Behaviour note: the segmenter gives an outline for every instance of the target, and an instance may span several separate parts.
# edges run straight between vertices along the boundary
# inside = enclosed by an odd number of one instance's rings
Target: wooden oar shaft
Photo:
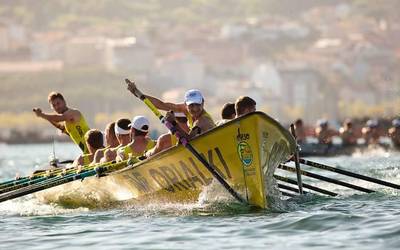
[[[356,178],[373,183],[379,184],[385,186],[397,189],[400,189],[400,185],[393,183],[385,181],[355,173],[345,170],[340,169],[330,166],[315,162],[304,159],[299,159],[299,162],[308,166],[330,171],[344,175]]]
[[[301,173],[302,175],[317,179],[331,183],[342,186],[346,187],[359,191],[367,193],[370,193],[375,192],[375,191],[365,188],[358,186],[345,182],[337,180],[327,177],[313,173],[307,171],[301,170]],[[281,164],[277,167],[279,168],[290,172],[296,172],[296,170],[294,168]]]
[[[291,124],[290,127],[291,133],[295,139],[296,143],[296,149],[294,155],[294,160],[296,169],[296,173],[298,184],[298,188],[299,194],[303,194],[303,188],[301,175],[301,171],[299,161],[299,149],[297,143],[297,139],[295,130],[294,125],[295,124]]]
[[[311,190],[327,195],[332,196],[337,196],[338,194],[321,188],[317,187],[304,183],[303,182],[303,187],[308,189]],[[280,181],[281,181],[292,184],[296,185],[298,184],[297,181],[289,178],[277,175],[274,175],[274,178]]]
[[[222,186],[235,198],[242,203],[247,203],[232,187],[228,184],[212,166],[195,150],[191,144],[187,143],[186,146],[186,147],[209,171],[213,176],[213,177],[217,179]]]

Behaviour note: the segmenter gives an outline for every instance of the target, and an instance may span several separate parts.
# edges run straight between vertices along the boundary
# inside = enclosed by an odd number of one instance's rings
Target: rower
[[[318,143],[323,144],[331,145],[332,143],[333,136],[338,135],[338,133],[332,129],[329,128],[328,120],[324,119],[319,119],[321,120],[318,120],[316,129],[315,130],[315,134],[318,140]]]
[[[366,127],[365,125],[362,129],[362,133],[364,138],[367,145],[375,145],[379,144],[380,134],[378,129],[379,125],[378,121],[375,119],[371,119],[366,122]]]
[[[188,125],[190,130],[188,135],[185,134],[189,140],[196,136],[205,132],[215,127],[215,123],[211,117],[204,108],[204,100],[203,96],[199,90],[195,89],[191,89],[185,93],[184,103],[180,103],[176,104],[162,101],[152,96],[144,95],[157,109],[165,110],[166,111],[181,112],[185,113],[188,120]],[[133,94],[137,96],[141,96],[141,92],[137,88],[135,83],[132,82],[128,84],[128,90]],[[165,116],[166,120],[174,121],[174,117],[172,113],[168,112]]]
[[[400,118],[399,118],[392,120],[392,126],[393,127],[389,128],[388,133],[394,147],[400,150]]]
[[[218,126],[219,126],[235,118],[236,114],[235,108],[235,104],[229,102],[224,104],[222,110],[221,109],[221,114],[222,120],[219,121],[215,124]]]
[[[117,150],[117,161],[125,160],[131,157],[138,157],[143,155],[147,151],[151,149],[156,145],[156,141],[153,140],[147,136],[149,131],[149,122],[147,118],[143,116],[135,116],[132,120],[131,124],[128,126],[131,128],[131,132],[132,142],[125,146],[121,147]]]
[[[104,152],[104,156],[100,161],[101,163],[108,162],[115,160],[115,159],[117,155],[117,151],[118,149],[127,145],[131,142],[130,121],[131,120],[124,118],[120,118],[115,124],[115,128],[114,126],[116,136],[119,144],[115,147],[108,149]]]
[[[55,112],[51,114],[49,113],[43,113],[40,108],[33,108],[33,110],[37,116],[44,119],[48,121],[55,127],[65,134],[69,135],[73,142],[78,145],[81,150],[85,153],[88,153],[88,149],[85,143],[84,137],[85,133],[90,129],[85,119],[79,110],[70,108],[68,108],[65,100],[62,94],[55,92],[51,92],[48,96],[48,101],[51,107]]]
[[[93,165],[100,162],[101,158],[104,157],[104,154],[107,149],[114,148],[118,147],[119,143],[115,133],[115,122],[111,122],[106,126],[104,134],[105,134],[105,137],[106,147],[102,149],[97,150],[95,154],[94,158],[91,164]]]
[[[306,137],[306,133],[304,125],[303,120],[299,118],[299,119],[296,120],[294,124],[295,128],[296,135],[296,139],[299,144],[304,143],[305,143]]]
[[[76,158],[72,165],[72,167],[85,166],[90,164],[93,160],[95,153],[98,149],[100,149],[104,148],[104,136],[102,132],[96,129],[90,129],[92,130],[87,131],[85,135],[84,135],[86,146],[87,144],[89,153],[87,154],[83,154]]]
[[[345,146],[352,146],[357,145],[357,142],[358,138],[355,133],[353,129],[353,124],[351,120],[352,119],[346,119],[343,124],[339,131],[341,139],[342,139],[342,145]]]
[[[236,100],[235,105],[236,118],[237,118],[244,115],[248,113],[255,112],[256,110],[256,101],[251,98],[247,96],[241,96]]]
[[[146,157],[149,157],[156,154],[157,153],[167,149],[176,145],[179,143],[177,137],[170,132],[163,134],[158,138],[156,146],[152,149],[145,153]],[[174,113],[175,116],[177,124],[180,128],[187,132],[189,131],[189,129],[187,125],[187,119],[185,114],[183,113]]]

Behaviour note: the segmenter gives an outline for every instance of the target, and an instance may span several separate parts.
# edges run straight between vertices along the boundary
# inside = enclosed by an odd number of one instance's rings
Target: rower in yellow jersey
[[[156,145],[156,141],[153,140],[147,136],[149,129],[149,122],[147,118],[143,116],[135,116],[132,121],[130,125],[131,131],[132,142],[127,145],[122,147],[118,149],[117,154],[117,161],[127,160],[129,157],[136,157],[141,156],[147,151],[151,149]]]
[[[172,103],[164,102],[152,96],[144,95],[155,107],[161,110],[177,112],[184,112],[188,120],[188,125],[190,130],[188,134],[186,133],[189,140],[196,136],[205,132],[215,127],[215,123],[211,117],[204,108],[204,100],[203,96],[199,90],[195,89],[191,89],[185,93],[184,103],[180,103],[176,104]],[[128,85],[128,90],[133,94],[137,96],[141,96],[141,93],[138,89],[135,83],[131,82]],[[174,122],[175,118],[172,112],[168,112],[165,117],[168,120]]]
[[[91,164],[94,165],[97,163],[100,163],[101,159],[104,157],[106,150],[113,149],[111,148],[116,148],[119,146],[119,142],[116,134],[115,133],[115,127],[116,123],[114,122],[110,122],[106,127],[104,132],[105,138],[105,148],[100,149],[96,151],[95,155]]]
[[[65,100],[61,93],[51,92],[48,97],[48,100],[52,109],[57,113],[53,114],[47,113],[43,113],[40,108],[34,108],[33,110],[37,116],[42,118],[50,122],[54,126],[70,137],[75,144],[77,144],[84,153],[89,153],[87,146],[85,142],[84,137],[85,133],[90,129],[85,119],[79,110],[70,108],[68,108]]]
[[[119,118],[115,123],[114,129],[116,137],[118,141],[118,145],[115,147],[105,150],[103,158],[101,158],[100,163],[104,163],[114,161],[116,158],[118,149],[127,145],[132,141],[131,136],[131,130],[129,126],[131,122],[129,119],[125,118]]]
[[[87,144],[89,153],[87,154],[83,154],[76,158],[72,165],[72,167],[85,166],[90,164],[93,160],[96,151],[100,149],[104,148],[104,136],[102,132],[96,129],[92,129],[88,131],[84,135],[86,146]]]
[[[156,154],[157,153],[165,150],[178,144],[178,140],[177,137],[170,132],[163,134],[158,138],[156,146],[152,149],[146,152],[146,157],[149,157]],[[180,127],[182,129],[187,132],[189,131],[189,128],[187,124],[188,119],[184,113],[174,113],[177,123]]]

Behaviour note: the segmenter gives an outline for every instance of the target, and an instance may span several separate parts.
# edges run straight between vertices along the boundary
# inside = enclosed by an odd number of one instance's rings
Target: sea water
[[[339,193],[339,197],[329,197],[317,195],[309,195],[288,199],[284,197],[283,203],[274,208],[263,210],[250,208],[236,203],[232,200],[225,201],[214,198],[220,195],[221,190],[209,190],[202,195],[199,201],[193,204],[120,204],[109,207],[90,208],[85,207],[69,208],[59,204],[45,204],[31,195],[14,200],[0,203],[0,249],[198,249],[375,249],[400,249],[400,192],[320,170],[312,170],[316,173],[367,187],[379,191],[375,193],[367,194],[331,184],[303,177],[305,182]],[[311,158],[309,159],[400,184],[400,153],[376,150],[360,154],[328,158]],[[14,177],[17,171],[22,176],[29,174],[32,170],[46,164],[53,150],[51,144],[39,145],[0,145],[0,182]],[[73,144],[56,144],[56,155],[61,160],[72,159],[80,152]]]

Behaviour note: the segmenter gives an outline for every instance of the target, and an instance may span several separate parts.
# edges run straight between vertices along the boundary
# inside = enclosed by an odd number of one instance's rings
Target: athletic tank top
[[[130,157],[136,157],[144,155],[142,154],[145,152],[151,149],[156,146],[156,141],[149,139],[148,141],[144,152],[138,152],[134,152],[131,147],[130,148],[131,143],[119,149],[118,152],[119,153],[123,155],[125,159],[129,158]]]
[[[170,134],[171,142],[171,146],[174,146],[178,144],[178,138],[174,135]]]
[[[188,122],[187,123],[190,130],[193,129],[193,125],[194,123],[193,119],[189,113],[185,113],[188,120]],[[203,111],[203,112],[201,116],[202,117],[204,117],[210,121],[215,127],[215,124],[210,114],[208,113],[204,110]]]
[[[83,161],[83,165],[86,166],[90,164],[91,163],[91,159],[90,158],[91,154],[84,154],[83,156],[82,154]]]
[[[86,154],[89,153],[84,137],[85,133],[89,130],[89,127],[86,121],[83,116],[84,115],[81,115],[80,120],[76,122],[65,121],[65,128],[73,142],[79,146],[82,151]]]

